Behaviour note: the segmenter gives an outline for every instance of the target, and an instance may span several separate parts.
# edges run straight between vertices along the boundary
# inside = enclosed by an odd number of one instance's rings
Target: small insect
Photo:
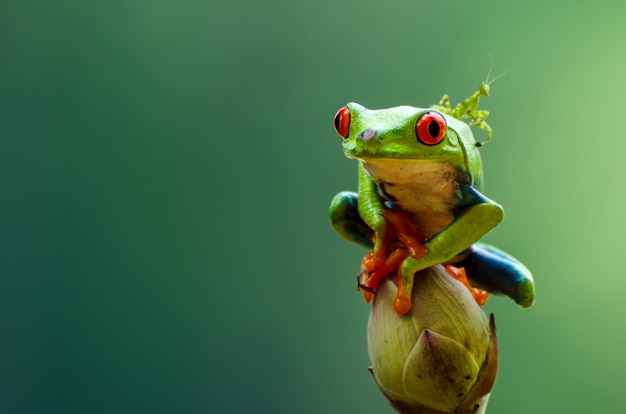
[[[505,72],[490,80],[491,67],[485,80],[480,84],[478,90],[463,101],[459,103],[452,110],[448,94],[444,95],[438,104],[431,107],[447,115],[449,115],[457,119],[471,119],[470,126],[474,125],[486,131],[487,135],[486,139],[481,142],[476,142],[476,146],[480,147],[489,142],[492,136],[492,131],[491,127],[486,121],[489,115],[489,110],[478,110],[480,96],[489,97],[490,85],[496,80],[505,74]]]

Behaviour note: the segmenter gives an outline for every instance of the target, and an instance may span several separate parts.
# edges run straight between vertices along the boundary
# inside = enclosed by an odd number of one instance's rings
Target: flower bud
[[[372,365],[370,369],[380,389],[399,413],[412,414],[432,414],[453,413],[458,414],[483,413],[496,376],[498,362],[497,341],[493,316],[488,320],[466,287],[449,275],[442,266],[438,265],[416,273],[412,296],[412,306],[410,312],[402,316],[395,312],[394,305],[397,289],[396,285],[386,277],[382,280],[373,300],[368,326],[368,347]]]

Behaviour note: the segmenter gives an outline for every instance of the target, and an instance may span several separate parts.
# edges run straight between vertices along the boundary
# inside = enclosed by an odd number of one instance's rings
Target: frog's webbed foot
[[[368,304],[381,279],[398,269],[407,257],[419,258],[425,255],[427,251],[423,244],[425,237],[401,210],[390,208],[385,208],[383,214],[386,224],[385,236],[375,245],[374,249],[363,258],[362,265],[362,270],[358,277],[359,281],[359,288],[363,293]],[[403,289],[399,289],[400,300],[403,304],[400,308],[408,310],[410,306],[410,289],[407,299]],[[400,276],[399,283],[403,283]],[[408,299],[408,309],[406,306]]]
[[[386,259],[382,268],[379,270],[368,272],[364,264],[362,267],[361,273],[357,276],[358,282],[358,289],[362,292],[367,303],[370,303],[373,295],[376,291],[382,278],[393,272],[404,260],[408,255],[407,250],[403,247],[392,247],[393,250]],[[368,255],[362,260],[366,261]]]
[[[462,283],[470,292],[473,296],[478,305],[482,306],[486,304],[489,294],[487,291],[480,289],[472,287],[469,282],[464,267],[457,267],[450,265],[446,265],[445,268],[448,273],[454,278]]]

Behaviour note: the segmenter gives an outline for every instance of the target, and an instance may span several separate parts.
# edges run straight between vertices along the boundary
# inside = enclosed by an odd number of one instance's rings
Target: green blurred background
[[[350,100],[375,109],[403,104],[422,106],[437,102],[447,92],[455,103],[472,93],[487,74],[493,55],[494,75],[507,71],[480,106],[491,111],[494,140],[483,149],[487,195],[505,206],[508,219],[486,238],[525,261],[537,277],[537,306],[525,311],[506,298],[492,297],[486,311],[497,314],[502,366],[490,404],[490,414],[620,412],[623,406],[626,278],[622,263],[626,223],[624,114],[626,59],[623,2],[504,1],[319,1],[151,0],[97,2],[4,0],[0,5],[0,253],[0,413],[393,413],[368,374],[365,332],[369,309],[355,289],[355,276],[364,250],[339,238],[328,224],[327,207],[336,191],[356,188],[356,162],[344,158],[331,121],[336,110]]]

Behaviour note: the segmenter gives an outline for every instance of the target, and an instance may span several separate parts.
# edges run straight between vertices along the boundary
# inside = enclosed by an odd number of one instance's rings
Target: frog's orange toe
[[[372,250],[365,255],[362,260],[362,265],[365,270],[369,273],[378,272],[382,271],[385,267],[387,260],[387,258],[384,250],[380,251]]]
[[[369,291],[362,289],[360,289],[360,290],[363,295],[365,301],[368,305],[370,303],[373,297],[373,293]]]
[[[483,306],[487,303],[488,298],[489,294],[487,291],[475,288],[471,288],[473,289],[472,294],[478,305]]]
[[[450,265],[446,265],[445,269],[450,275],[462,283],[470,292],[473,296],[478,305],[482,306],[486,304],[489,294],[486,290],[484,290],[472,287],[469,282],[464,268],[462,267],[457,268],[457,267]]]
[[[399,314],[406,314],[411,308],[411,302],[410,298],[400,294],[400,292],[399,292],[395,299],[394,304],[394,310]]]
[[[371,277],[369,277],[365,269],[362,269],[361,273],[357,277],[357,286],[358,290],[362,293],[365,301],[369,304],[371,301],[376,290],[377,286],[375,287],[371,285]]]

